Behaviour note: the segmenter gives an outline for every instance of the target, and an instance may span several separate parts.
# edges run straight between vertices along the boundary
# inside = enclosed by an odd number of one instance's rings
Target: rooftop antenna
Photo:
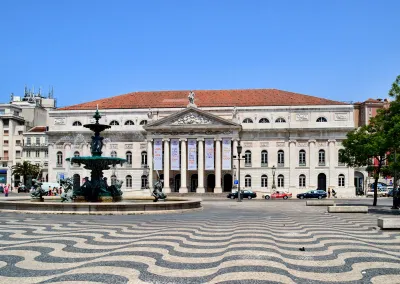
[[[25,98],[28,94],[28,90],[26,85],[25,83],[24,94]]]

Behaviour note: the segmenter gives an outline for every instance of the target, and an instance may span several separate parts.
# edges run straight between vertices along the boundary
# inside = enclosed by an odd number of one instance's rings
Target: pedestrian
[[[61,186],[59,189],[59,194],[61,195],[63,192],[63,190]]]
[[[335,199],[336,197],[336,192],[333,188],[332,190],[332,195]]]
[[[8,197],[9,189],[8,185],[7,184],[4,188],[5,197]]]
[[[328,188],[328,198],[330,198],[331,194],[331,190],[332,189]]]

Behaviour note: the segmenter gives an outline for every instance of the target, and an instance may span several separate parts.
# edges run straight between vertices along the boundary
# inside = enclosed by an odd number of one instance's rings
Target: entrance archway
[[[322,190],[326,191],[326,175],[324,173],[320,173],[318,176],[318,190]]]
[[[190,190],[192,192],[196,192],[198,185],[198,176],[197,174],[193,174],[191,177]]]
[[[181,186],[181,174],[177,174],[174,179],[174,192],[179,192],[179,190]]]
[[[73,189],[75,190],[80,188],[80,175],[78,174],[74,174],[73,177]]]
[[[354,184],[356,191],[356,195],[364,195],[364,176],[361,172],[357,171],[355,171],[354,174]]]
[[[207,192],[214,192],[215,184],[215,175],[213,174],[209,174],[207,178]]]
[[[232,190],[232,175],[230,174],[225,174],[224,177],[224,182],[223,191],[226,192],[231,192]]]

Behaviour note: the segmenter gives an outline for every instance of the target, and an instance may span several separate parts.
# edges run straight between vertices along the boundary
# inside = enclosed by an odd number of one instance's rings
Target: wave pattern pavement
[[[0,215],[0,283],[70,283],[74,281],[81,283],[387,283],[400,283],[400,233],[395,231],[381,231],[376,226],[377,216],[348,214],[334,215],[326,213],[326,208],[305,206],[304,202],[268,202],[248,201],[242,202],[204,202],[204,211],[185,214],[116,216],[80,216],[5,214]]]

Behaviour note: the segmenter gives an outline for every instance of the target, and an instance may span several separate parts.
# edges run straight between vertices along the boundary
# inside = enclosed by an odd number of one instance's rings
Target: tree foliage
[[[13,166],[12,167],[12,175],[18,175],[23,177],[24,183],[26,185],[28,176],[32,176],[35,177],[39,175],[41,170],[40,166],[32,164],[28,161],[25,161],[21,164],[17,164]]]

